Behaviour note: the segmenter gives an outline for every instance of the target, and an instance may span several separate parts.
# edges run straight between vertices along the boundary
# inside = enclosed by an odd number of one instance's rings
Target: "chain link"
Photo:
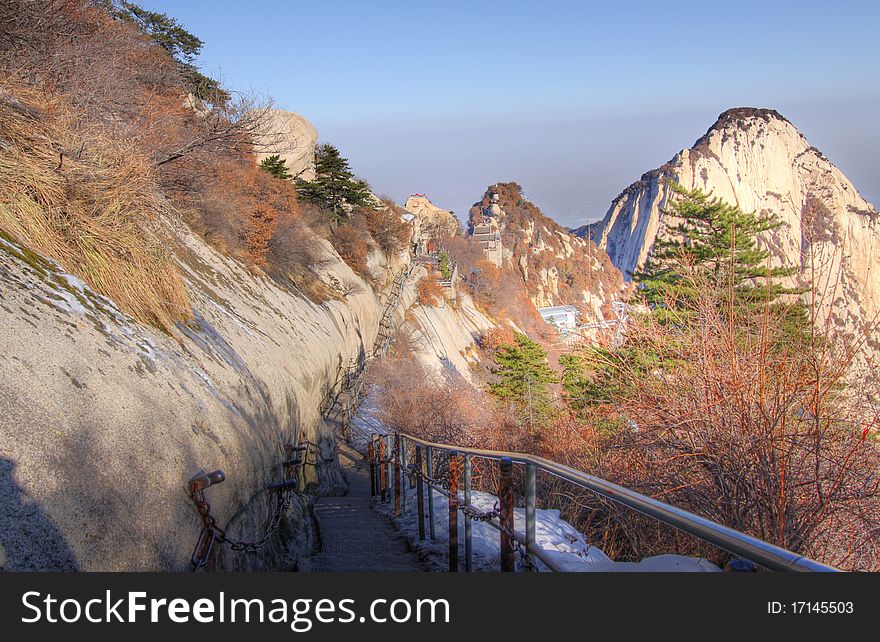
[[[211,512],[211,507],[205,496],[204,489],[192,487],[191,496],[204,525],[201,531],[191,558],[192,570],[196,571],[208,564],[213,550],[216,543],[229,545],[230,549],[237,552],[256,553],[265,546],[278,529],[285,514],[291,505],[293,490],[296,486],[296,473],[299,468],[309,464],[308,457],[309,446],[314,445],[306,441],[301,460],[289,460],[284,463],[285,478],[276,492],[276,504],[274,512],[263,536],[256,541],[246,541],[233,538],[222,528],[217,523]]]

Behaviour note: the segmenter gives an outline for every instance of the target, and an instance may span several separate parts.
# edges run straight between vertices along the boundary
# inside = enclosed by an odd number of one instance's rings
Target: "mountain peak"
[[[848,294],[823,307],[822,313],[840,327],[855,331],[880,313],[880,277],[872,269],[880,216],[839,169],[810,144],[791,122],[772,109],[738,108],[725,111],[690,150],[684,150],[664,165],[645,174],[617,197],[594,233],[594,239],[623,273],[632,273],[645,262],[657,237],[674,237],[663,221],[668,196],[668,183],[675,182],[687,189],[698,189],[746,211],[764,214],[772,213],[785,225],[763,236],[761,241],[771,252],[776,263],[801,267],[806,279],[814,258],[831,284],[839,282]]]
[[[748,120],[756,119],[760,118],[766,122],[770,122],[774,118],[790,124],[790,122],[776,110],[767,108],[738,107],[729,109],[721,113],[716,122],[710,129],[720,128],[732,124],[736,124]]]
[[[787,128],[793,133],[795,137],[804,138],[792,123],[777,111],[769,108],[739,107],[729,109],[721,113],[713,125],[694,144],[691,149],[697,152],[713,154],[710,138],[720,136],[724,142],[732,137],[739,137],[736,132],[750,132],[750,135],[758,136],[766,134],[766,128],[759,126],[777,121],[783,125],[781,129],[769,128],[775,131],[780,131]]]

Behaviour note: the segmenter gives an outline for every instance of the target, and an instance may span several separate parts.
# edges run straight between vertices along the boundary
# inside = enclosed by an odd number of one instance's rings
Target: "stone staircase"
[[[314,513],[318,534],[318,545],[312,557],[301,566],[302,570],[317,572],[381,571],[417,572],[426,570],[410,550],[404,538],[395,531],[388,519],[373,508],[370,493],[368,464],[358,452],[340,441],[339,452],[340,461],[349,484],[347,495],[337,497],[322,497],[315,502]]]

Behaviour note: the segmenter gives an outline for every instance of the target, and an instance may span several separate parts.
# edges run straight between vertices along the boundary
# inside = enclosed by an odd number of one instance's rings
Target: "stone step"
[[[315,504],[314,513],[321,545],[320,550],[301,566],[311,572],[366,571],[419,572],[425,570],[417,558],[409,549],[406,541],[394,529],[388,519],[373,508],[373,500],[369,495],[369,467],[360,454],[344,445],[340,445],[340,461],[349,484],[348,494],[340,497],[326,497],[318,499]]]

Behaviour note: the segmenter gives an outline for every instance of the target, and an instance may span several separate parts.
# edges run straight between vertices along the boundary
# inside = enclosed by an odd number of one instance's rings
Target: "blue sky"
[[[880,2],[750,2],[560,2],[409,1],[261,2],[143,0],[144,7],[170,14],[205,41],[200,66],[232,88],[271,94],[279,106],[306,115],[318,129],[321,139],[338,146],[375,190],[401,201],[412,192],[426,192],[436,204],[463,214],[492,182],[515,180],[538,206],[563,224],[575,226],[601,217],[620,190],[695,141],[725,109],[738,106],[772,107],[782,112],[848,176],[867,199],[880,202],[880,164],[875,161],[880,142]]]

